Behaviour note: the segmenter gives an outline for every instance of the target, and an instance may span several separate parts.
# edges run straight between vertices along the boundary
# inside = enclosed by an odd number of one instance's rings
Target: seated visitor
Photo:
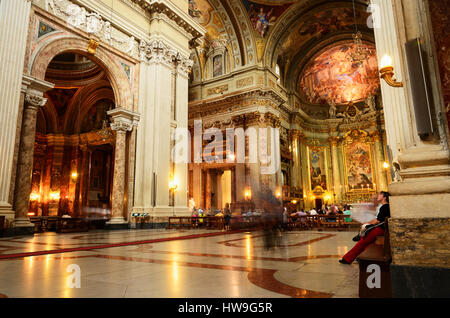
[[[346,205],[344,206],[344,210],[343,214],[346,216],[351,216],[351,213],[350,206]],[[354,220],[350,217],[345,217],[344,220],[346,222],[351,222]]]
[[[310,210],[309,213],[311,216],[319,215],[318,214],[317,212],[314,208]]]
[[[328,210],[326,213],[326,216],[330,216],[330,218],[327,218],[326,221],[329,222],[335,222],[336,220],[335,216],[337,215],[337,210],[336,206],[332,205]]]
[[[390,217],[389,198],[389,193],[383,191],[378,194],[378,202],[382,204],[377,214],[375,219],[371,220],[368,224],[363,224],[366,226],[368,225],[372,227],[364,236],[360,237],[356,245],[348,252],[347,252],[339,262],[343,264],[351,264],[355,260],[358,255],[364,251],[367,246],[375,241],[376,237],[384,235],[384,223],[386,218]]]

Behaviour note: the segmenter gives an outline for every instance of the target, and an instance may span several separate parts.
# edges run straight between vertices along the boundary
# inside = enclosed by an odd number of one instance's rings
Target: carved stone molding
[[[137,126],[140,119],[140,114],[125,109],[121,107],[119,107],[106,112],[111,118],[111,124],[110,126],[112,130],[125,132],[130,131],[136,126]]]
[[[187,76],[193,64],[193,61],[189,57],[185,57],[175,49],[170,47],[168,44],[160,40],[155,40],[149,43],[141,40],[139,46],[139,52],[140,60],[144,62],[153,63],[162,63],[170,67],[177,66],[177,71],[181,74]]]
[[[233,117],[232,120],[235,126],[237,127],[262,126],[260,127],[266,126],[268,127],[279,128],[281,123],[280,119],[275,115],[269,112],[265,113],[260,113],[259,111],[250,112],[245,114],[238,115]]]
[[[31,108],[35,108],[36,110],[40,107],[42,107],[46,104],[47,100],[47,98],[45,98],[41,95],[28,93],[25,95],[26,107]]]
[[[102,16],[97,12],[88,10],[84,7],[77,4],[73,1],[65,0],[46,0],[43,6],[38,2],[35,3],[47,11],[62,19],[72,26],[88,33],[90,37],[94,37],[133,57],[137,57],[139,52],[137,47],[138,43],[134,36],[128,35],[117,28],[111,25],[111,21],[102,18]]]
[[[145,10],[150,13],[151,16],[164,15],[173,21],[192,36],[191,42],[194,39],[200,38],[206,31],[188,15],[188,14],[178,10],[167,2],[163,0],[133,0],[133,2],[141,6]]]

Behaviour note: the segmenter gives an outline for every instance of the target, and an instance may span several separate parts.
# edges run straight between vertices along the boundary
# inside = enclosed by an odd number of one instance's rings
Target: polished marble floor
[[[71,234],[48,233],[22,237],[0,238],[0,297],[252,297],[358,297],[358,267],[356,263],[349,266],[338,263],[338,259],[352,247],[353,232],[304,231],[283,233],[277,247],[265,249],[263,232],[226,232],[210,230],[125,230],[121,231],[101,231]]]

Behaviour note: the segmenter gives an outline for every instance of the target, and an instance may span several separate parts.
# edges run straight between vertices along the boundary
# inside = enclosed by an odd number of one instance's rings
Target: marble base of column
[[[34,228],[34,224],[29,221],[28,217],[17,217],[13,222],[14,227],[29,227]]]
[[[13,220],[15,215],[15,211],[13,210],[11,205],[6,203],[4,204],[0,203],[0,216],[5,216],[6,220]]]
[[[128,222],[123,218],[125,217],[114,217],[105,223],[105,228],[108,230],[115,230],[126,229],[129,227]]]

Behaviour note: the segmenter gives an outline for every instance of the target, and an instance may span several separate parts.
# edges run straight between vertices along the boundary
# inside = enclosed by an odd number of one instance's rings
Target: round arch
[[[59,37],[48,43],[43,44],[36,52],[30,60],[29,74],[44,81],[47,68],[54,57],[60,54],[69,52],[83,55],[99,65],[103,69],[109,80],[114,93],[115,100],[115,104],[129,110],[132,110],[132,95],[130,83],[122,67],[118,64],[117,60],[102,47],[98,47],[95,54],[89,54],[86,50],[90,41],[76,37]]]

